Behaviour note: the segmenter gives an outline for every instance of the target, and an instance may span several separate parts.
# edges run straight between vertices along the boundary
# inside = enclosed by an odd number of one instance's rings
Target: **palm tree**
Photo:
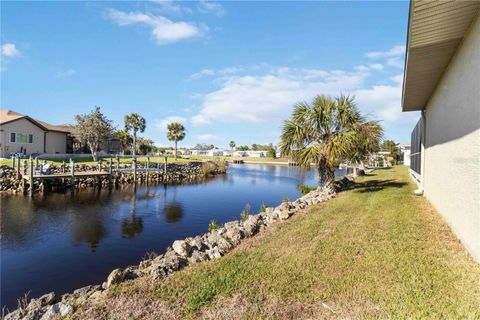
[[[343,159],[349,156],[359,138],[359,127],[366,122],[356,107],[353,97],[343,96],[332,98],[324,95],[320,95],[314,98],[312,105],[305,102],[295,104],[291,119],[284,122],[281,138],[280,147],[282,153],[290,157],[304,167],[309,167],[311,163],[316,163],[320,179],[319,183],[320,187],[333,189],[335,167],[334,164],[336,160]]]
[[[229,145],[232,150],[233,151],[236,145],[236,144],[233,140],[231,141],[230,141]]]
[[[146,127],[146,121],[143,117],[136,113],[133,113],[129,115],[126,115],[124,120],[125,124],[125,128],[126,132],[133,131],[133,157],[135,157],[136,153],[136,146],[137,132],[144,132],[144,131]]]
[[[181,123],[175,122],[173,123],[168,124],[167,129],[168,129],[167,136],[168,140],[173,141],[174,141],[175,145],[175,149],[174,156],[176,161],[177,159],[177,142],[183,140],[185,136],[186,135],[184,126]]]
[[[377,121],[369,121],[360,124],[356,126],[352,146],[349,150],[346,160],[353,165],[353,174],[355,178],[358,174],[359,169],[363,170],[365,168],[364,163],[366,159],[371,153],[376,152],[380,149],[380,142],[382,138],[383,134],[383,129]]]

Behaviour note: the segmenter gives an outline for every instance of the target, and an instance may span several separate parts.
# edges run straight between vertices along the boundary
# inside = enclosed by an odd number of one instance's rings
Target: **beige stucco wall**
[[[12,152],[21,152],[22,148],[26,150],[26,154],[37,153],[44,153],[44,131],[40,128],[29,121],[24,119],[20,119],[6,124],[1,125],[0,137],[1,149],[2,156],[6,156]],[[33,144],[25,143],[26,144],[12,143],[10,141],[10,134],[11,132],[26,134],[33,134]]]
[[[479,262],[480,260],[480,18],[476,18],[466,37],[450,63],[439,84],[426,107],[426,122],[424,164],[422,175],[424,194],[435,207],[444,217],[465,246]]]
[[[53,132],[49,131],[46,135],[46,153],[54,154],[57,153],[66,153],[66,139],[67,135],[64,133],[57,132]]]

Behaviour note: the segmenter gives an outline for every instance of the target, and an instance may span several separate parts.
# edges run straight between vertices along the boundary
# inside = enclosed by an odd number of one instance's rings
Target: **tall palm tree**
[[[235,149],[236,144],[233,140],[229,142],[229,145],[233,152],[234,147]]]
[[[126,115],[124,120],[125,124],[125,128],[126,132],[133,131],[133,155],[135,158],[136,152],[136,148],[137,132],[144,132],[144,131],[146,127],[146,122],[145,118],[144,118],[137,113],[131,113],[133,114]]]
[[[168,129],[167,136],[168,140],[173,141],[175,145],[175,149],[174,153],[175,160],[177,160],[177,142],[183,140],[186,134],[185,132],[185,128],[181,123],[175,122],[173,123],[168,124],[167,129]]]
[[[319,183],[320,187],[333,189],[335,166],[335,161],[348,157],[352,150],[358,137],[358,128],[365,121],[356,106],[353,98],[343,95],[333,98],[324,95],[320,95],[314,98],[312,105],[305,102],[296,104],[290,120],[284,122],[281,138],[280,147],[282,153],[290,157],[304,167],[309,167],[311,163],[316,163],[320,179]]]

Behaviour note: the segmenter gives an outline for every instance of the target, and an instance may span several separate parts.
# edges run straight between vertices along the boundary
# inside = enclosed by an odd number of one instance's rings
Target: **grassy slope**
[[[308,213],[278,225],[257,238],[248,241],[222,259],[189,267],[152,288],[138,283],[127,283],[117,288],[102,305],[79,312],[88,317],[122,318],[122,306],[147,310],[149,315],[160,312],[157,316],[177,314],[177,316],[223,318],[326,318],[339,317],[370,318],[480,318],[480,267],[467,253],[446,224],[424,198],[412,195],[414,187],[410,181],[405,166],[380,171],[359,180],[363,186],[339,194],[337,198],[311,209]],[[126,296],[138,297],[129,301]]]

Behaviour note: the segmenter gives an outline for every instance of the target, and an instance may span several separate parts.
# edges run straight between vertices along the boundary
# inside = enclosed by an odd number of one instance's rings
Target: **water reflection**
[[[149,251],[162,252],[175,240],[205,232],[211,219],[215,219],[219,224],[237,218],[247,202],[256,211],[264,201],[269,206],[278,204],[285,196],[292,199],[298,196],[297,185],[301,183],[315,184],[317,172],[279,166],[251,165],[231,165],[227,175],[204,180],[196,184],[174,185],[140,185],[136,188],[129,186],[110,192],[106,190],[82,190],[72,195],[68,192],[37,195],[33,198],[20,196],[1,196],[0,219],[1,290],[2,304],[12,307],[16,304],[16,299],[30,290],[32,298],[48,291],[55,291],[59,294],[90,284],[103,281],[112,269],[137,263]]]
[[[84,215],[73,215],[73,220],[71,224],[72,230],[71,229],[72,240],[75,245],[80,245],[84,243],[88,244],[88,245],[92,252],[95,252],[101,240],[106,237],[108,233],[106,228],[104,219],[102,217],[95,214],[86,214]]]
[[[122,220],[121,225],[122,238],[132,239],[136,238],[143,230],[143,218],[141,217],[136,217],[133,213],[130,218]]]
[[[170,203],[164,205],[165,221],[168,223],[176,223],[182,220],[183,216],[183,209],[180,203]]]

